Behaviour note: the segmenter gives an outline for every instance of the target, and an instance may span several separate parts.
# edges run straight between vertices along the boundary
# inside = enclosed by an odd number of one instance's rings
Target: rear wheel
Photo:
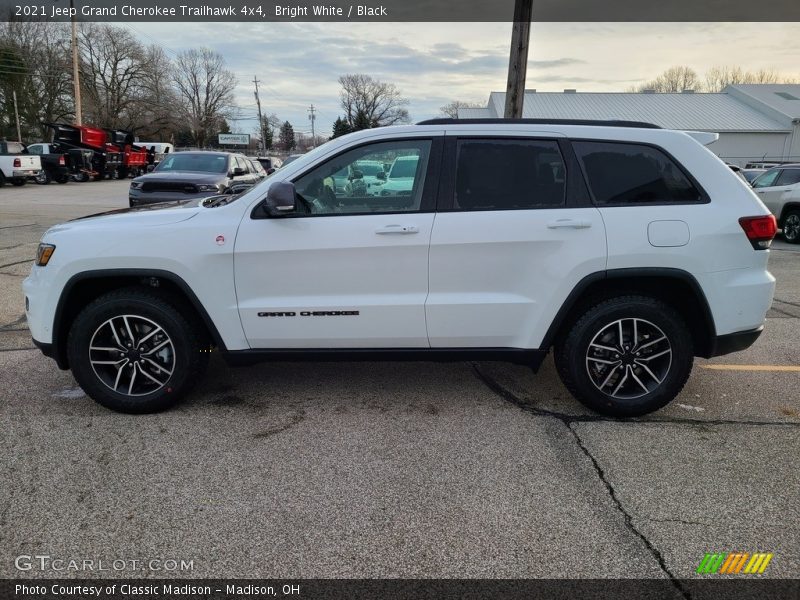
[[[644,296],[622,296],[603,301],[585,311],[556,346],[555,357],[556,366],[562,381],[576,399],[598,413],[616,417],[630,417],[643,415],[662,408],[681,391],[690,373],[693,361],[693,347],[691,335],[682,318],[673,308],[653,298]]]
[[[35,183],[42,185],[49,184],[51,181],[51,175],[45,170],[43,168],[35,178]]]
[[[149,413],[171,408],[199,379],[208,362],[204,333],[199,324],[185,317],[188,311],[178,309],[179,303],[148,291],[133,288],[111,292],[92,302],[76,318],[69,333],[67,348],[70,366],[77,381],[86,393],[102,405],[116,411],[130,413]]]
[[[788,242],[795,244],[800,243],[800,211],[796,210],[791,210],[784,218],[782,227],[784,239]]]

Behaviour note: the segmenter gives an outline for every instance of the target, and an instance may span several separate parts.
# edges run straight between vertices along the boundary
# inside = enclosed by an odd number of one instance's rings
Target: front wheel
[[[690,373],[693,362],[693,342],[685,322],[673,308],[653,298],[642,296],[622,296],[603,301],[585,311],[556,345],[555,360],[560,377],[573,396],[589,408],[601,414],[616,417],[632,417],[646,414],[664,407],[681,391]]]
[[[800,211],[796,210],[792,210],[785,216],[782,227],[784,239],[789,243],[795,244],[800,243]]]
[[[177,310],[178,303],[146,290],[131,288],[112,292],[95,300],[80,313],[72,325],[67,342],[68,358],[74,377],[86,393],[102,405],[116,411],[128,413],[147,413],[160,411],[172,407],[199,379],[208,361],[207,345],[200,325],[185,317],[186,311]]]

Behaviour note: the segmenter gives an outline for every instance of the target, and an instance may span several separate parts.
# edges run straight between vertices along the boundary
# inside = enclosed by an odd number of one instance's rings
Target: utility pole
[[[13,100],[15,116],[16,120],[17,140],[18,142],[22,142],[21,136],[20,123],[18,109],[16,90],[13,90]]]
[[[315,109],[313,102],[308,110],[309,114],[309,120],[311,121],[312,141],[311,140],[312,147],[316,145],[315,130],[315,118],[316,120]]]
[[[260,100],[258,86],[259,81],[254,74],[254,79],[255,91],[254,93],[257,105],[258,110],[259,126],[259,130],[261,134],[261,139],[263,152],[265,156],[267,151],[266,144],[266,133],[263,120]]]
[[[73,72],[74,91],[75,101],[75,123],[78,127],[82,125],[82,108],[80,84],[79,73],[79,64],[77,38],[77,28],[74,7],[74,0],[70,0],[71,15],[71,36],[72,50]]]
[[[532,0],[515,0],[514,20],[512,33],[504,114],[504,118],[522,118],[523,105],[529,45],[530,30],[532,14]]]

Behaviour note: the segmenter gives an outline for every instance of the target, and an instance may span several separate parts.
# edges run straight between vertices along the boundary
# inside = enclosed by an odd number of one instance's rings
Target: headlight
[[[40,243],[37,252],[36,265],[43,267],[47,265],[55,250],[56,246],[51,244]]]
[[[221,192],[220,187],[216,184],[199,184],[198,187],[198,191],[203,192]]]
[[[132,183],[131,181],[130,188],[133,189],[140,189],[142,185],[142,182],[137,182],[133,181]]]

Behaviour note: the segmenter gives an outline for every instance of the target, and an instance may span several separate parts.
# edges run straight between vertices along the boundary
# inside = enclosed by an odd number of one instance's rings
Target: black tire
[[[128,178],[129,172],[129,170],[125,167],[119,167],[116,171],[116,179],[124,179]]]
[[[100,404],[114,411],[139,414],[161,411],[174,406],[200,379],[208,363],[208,345],[202,324],[191,318],[191,312],[176,298],[139,288],[127,288],[111,292],[91,302],[72,323],[67,342],[67,350],[70,367],[76,380],[86,393]],[[129,347],[129,331],[141,348]],[[103,363],[109,360],[116,364]]]
[[[800,211],[792,209],[784,216],[782,226],[784,238],[786,242],[794,244],[800,243]]]
[[[46,170],[42,169],[39,174],[35,177],[35,181],[37,184],[44,185],[51,183],[51,176]]]
[[[90,176],[85,172],[81,172],[74,175],[73,176],[74,180],[79,183],[84,183],[89,181],[90,180]]]
[[[557,370],[564,384],[574,397],[593,411],[612,417],[632,417],[644,415],[662,408],[678,395],[687,380],[692,368],[694,354],[692,337],[683,319],[671,306],[648,296],[629,295],[607,299],[585,310],[556,345],[554,356]],[[635,330],[637,343],[632,345]],[[621,336],[622,344],[615,343]]]
[[[61,174],[56,177],[55,180],[58,184],[64,184],[68,183],[69,179],[68,175]]]
[[[6,183],[6,179],[1,170],[0,173],[0,187],[3,187],[5,184]]]
[[[25,178],[21,178],[17,177],[19,178],[13,178],[12,177],[11,182],[14,186],[19,187],[24,186],[26,182]]]

